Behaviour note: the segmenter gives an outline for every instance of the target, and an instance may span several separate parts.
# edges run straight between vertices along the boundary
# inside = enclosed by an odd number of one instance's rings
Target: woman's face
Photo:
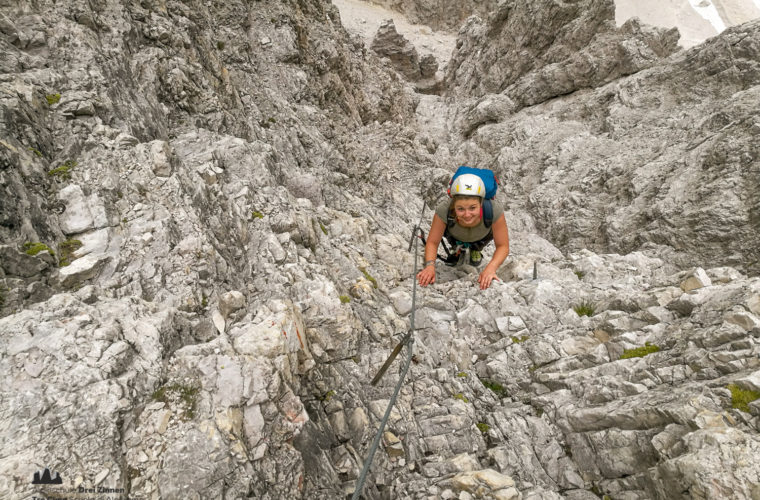
[[[481,208],[481,203],[479,198],[473,198],[469,199],[459,199],[454,201],[454,210],[457,221],[461,226],[468,227],[473,227],[479,224],[481,216],[480,212]]]

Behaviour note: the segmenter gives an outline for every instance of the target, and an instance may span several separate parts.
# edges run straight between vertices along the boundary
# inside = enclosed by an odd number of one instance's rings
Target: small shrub
[[[486,379],[481,379],[481,383],[488,389],[495,393],[499,398],[507,397],[506,389],[500,384],[496,382]]]
[[[340,295],[340,299],[341,303],[345,304],[350,302],[351,300],[349,296],[345,295]]]
[[[377,280],[368,273],[364,267],[361,267],[360,270],[363,274],[366,279],[372,283],[373,287],[373,288],[378,289]]]
[[[142,473],[140,469],[130,466],[128,466],[128,476],[130,480],[133,480],[139,477],[141,477]]]
[[[458,399],[466,403],[470,402],[469,401],[462,393],[458,393],[453,396],[456,399]]]
[[[221,41],[217,41],[216,46],[218,50],[224,50],[225,46],[225,42]]]
[[[44,244],[39,242],[27,242],[23,244],[23,248],[26,254],[33,256],[43,251],[48,251],[51,255],[55,255],[54,251]]]
[[[756,391],[742,389],[742,388],[735,384],[730,384],[726,387],[730,390],[732,399],[732,408],[740,410],[749,413],[750,409],[748,404],[760,398],[760,392]]]
[[[480,432],[484,434],[487,434],[490,429],[489,425],[483,422],[478,422],[476,425]]]
[[[68,160],[56,168],[55,168],[47,172],[47,176],[58,178],[65,180],[69,180],[71,177],[71,170],[77,166],[77,162],[72,160]]]
[[[73,256],[74,252],[83,246],[82,241],[75,239],[69,239],[59,244],[58,249],[60,255],[59,260],[59,266],[62,267],[68,266],[68,265],[77,258]]]
[[[61,98],[61,94],[59,93],[55,93],[53,94],[48,94],[46,95],[46,99],[49,105],[51,106],[58,103],[59,102]]]
[[[511,339],[513,342],[514,343],[521,343],[526,341],[530,338],[528,337],[530,336],[524,335],[520,337],[512,336]]]
[[[335,390],[331,390],[326,393],[320,397],[320,400],[324,402],[329,402],[336,394]]]
[[[623,353],[620,357],[620,359],[628,359],[638,357],[643,357],[652,353],[660,351],[660,347],[656,345],[646,342],[644,346],[632,349],[625,349]]]
[[[584,300],[579,304],[573,307],[573,310],[580,316],[587,316],[592,317],[595,311],[595,307],[593,303]]]

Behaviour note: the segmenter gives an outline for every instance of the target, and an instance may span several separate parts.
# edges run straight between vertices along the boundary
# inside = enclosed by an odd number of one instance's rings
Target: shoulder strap
[[[456,218],[453,213],[453,202],[454,201],[450,202],[449,207],[447,211],[447,217],[446,221],[447,225],[447,228],[452,228],[456,223]]]
[[[492,224],[493,220],[493,210],[492,201],[489,199],[485,199],[482,203],[483,217],[483,221],[486,228],[490,228]]]

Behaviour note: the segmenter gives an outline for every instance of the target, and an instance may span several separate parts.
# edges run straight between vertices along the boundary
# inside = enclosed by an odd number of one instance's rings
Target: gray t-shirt
[[[477,226],[470,228],[461,227],[457,222],[447,231],[458,241],[465,242],[476,242],[486,237],[492,228],[486,228],[482,220]],[[436,209],[435,214],[439,217],[446,223],[451,201],[449,198],[441,202]],[[502,205],[491,199],[493,210],[493,222],[495,223],[502,215],[504,211]]]

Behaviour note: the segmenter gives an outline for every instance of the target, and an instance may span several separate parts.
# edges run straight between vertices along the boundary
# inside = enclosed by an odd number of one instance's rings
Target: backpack
[[[499,182],[492,170],[465,166],[460,166],[455,172],[451,179],[446,193],[451,197],[451,187],[455,179],[462,174],[474,174],[481,178],[484,184],[486,191],[482,204],[482,218],[486,228],[490,228],[493,221],[493,210],[492,201],[496,194],[498,189]],[[447,228],[453,227],[456,221],[450,208],[447,220]]]

